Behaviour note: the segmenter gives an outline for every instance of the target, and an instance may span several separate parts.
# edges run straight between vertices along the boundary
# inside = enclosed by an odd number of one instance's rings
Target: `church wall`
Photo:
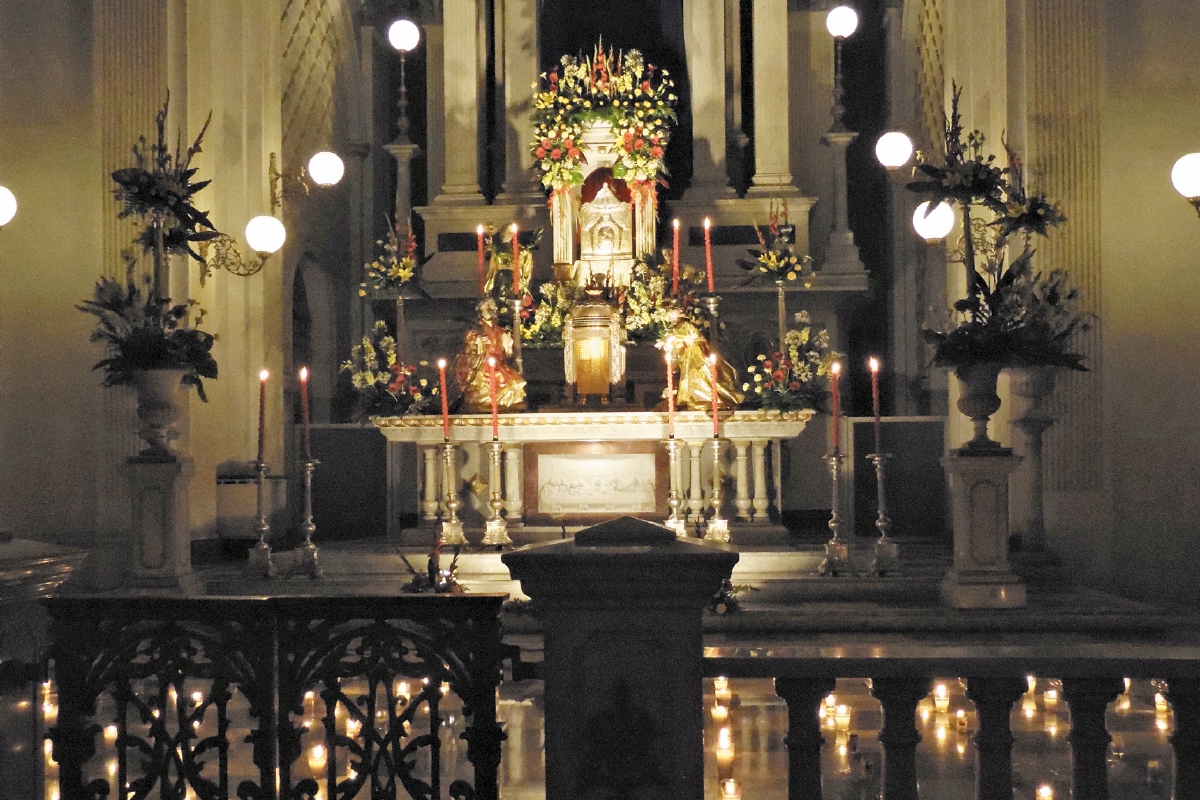
[[[92,4],[70,0],[11,0],[0,4],[0,149],[0,181],[17,195],[18,214],[0,233],[0,435],[0,527],[22,536],[87,543],[96,527],[97,495],[93,458],[99,447],[102,400],[98,374],[90,371],[100,352],[88,340],[91,322],[73,306],[88,295],[102,268],[100,246],[100,146],[94,118]]]

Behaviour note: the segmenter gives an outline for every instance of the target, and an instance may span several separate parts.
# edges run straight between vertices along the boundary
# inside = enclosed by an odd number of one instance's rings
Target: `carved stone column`
[[[439,452],[436,447],[423,447],[422,454],[424,473],[422,492],[422,515],[425,520],[437,520],[439,505],[439,482],[438,478],[439,468],[438,458]]]
[[[1170,739],[1175,755],[1174,797],[1178,800],[1200,800],[1200,679],[1170,679],[1167,695],[1174,715],[1174,732]]]
[[[1123,692],[1123,681],[1119,678],[1099,679],[1063,679],[1063,695],[1069,705],[1071,724],[1070,740],[1073,759],[1072,796],[1089,800],[1108,800],[1107,770],[1107,753],[1111,738],[1106,728],[1105,715],[1107,706]]]
[[[533,99],[533,87],[539,77],[538,21],[536,0],[503,0],[503,59],[505,116],[501,120],[505,133],[505,178],[502,197],[504,202],[540,202],[543,194],[535,181],[533,156],[528,145],[534,134],[530,116]]]
[[[974,702],[979,722],[979,729],[974,738],[976,753],[976,800],[1013,800],[1011,759],[1013,740],[1010,725],[1011,705],[1025,693],[1026,683],[1022,678],[985,677],[969,679],[966,695]]]
[[[443,0],[443,33],[446,43],[453,43],[443,51],[443,75],[445,180],[435,203],[482,203],[479,180],[478,141],[479,101],[479,85],[477,47],[477,0]]]
[[[523,490],[522,447],[518,444],[504,446],[505,478],[505,491],[504,496],[506,513],[509,525],[520,524],[523,511]]]
[[[755,131],[754,135],[755,171],[748,195],[775,197],[798,194],[791,175],[788,114],[789,102],[789,48],[787,0],[753,0],[752,21],[753,42]]]
[[[748,475],[748,460],[747,451],[749,443],[745,441],[734,441],[735,457],[735,503],[738,519],[749,521],[751,517],[752,502],[750,494]]]
[[[693,173],[691,185],[684,194],[684,201],[705,201],[723,197],[734,197],[726,172],[726,90],[725,15],[724,0],[690,0],[683,4],[685,42],[692,114],[693,152]]]
[[[882,779],[883,800],[918,800],[915,750],[921,738],[915,723],[916,705],[929,693],[930,679],[923,676],[879,678],[873,680],[872,693],[883,705],[884,725],[878,736],[884,750]]]
[[[766,479],[766,466],[765,462],[766,442],[761,440],[751,442],[751,454],[753,485],[753,496],[752,501],[754,521],[767,521],[769,513],[769,500]]]
[[[836,688],[836,678],[775,678],[775,693],[786,701],[788,713],[788,732],[784,741],[788,749],[788,800],[822,800],[821,770],[821,750],[825,740],[821,734],[818,712],[822,699]]]

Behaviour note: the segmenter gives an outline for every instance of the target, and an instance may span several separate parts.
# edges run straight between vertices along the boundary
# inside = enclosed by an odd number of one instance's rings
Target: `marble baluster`
[[[788,716],[788,730],[785,741],[788,751],[788,800],[822,800],[821,766],[821,751],[825,741],[821,733],[818,711],[823,698],[835,689],[836,682],[835,678],[775,678],[775,693],[786,701]]]
[[[1107,757],[1111,737],[1106,728],[1105,715],[1108,704],[1117,698],[1123,691],[1123,681],[1119,678],[1080,678],[1063,680],[1063,694],[1069,706],[1071,723],[1069,738],[1072,750],[1072,796],[1089,800],[1108,800]]]
[[[751,460],[753,487],[752,508],[754,521],[767,522],[769,515],[769,499],[766,478],[766,468],[765,457],[767,442],[763,440],[751,441]]]
[[[974,702],[980,725],[974,739],[976,750],[976,800],[1012,800],[1012,746],[1014,741],[1010,725],[1011,705],[1024,694],[1027,684],[1021,677],[981,677],[968,679],[966,695]]]
[[[424,475],[422,487],[422,515],[424,520],[436,520],[439,512],[439,475],[438,462],[439,450],[435,447],[423,447],[421,450],[424,469]]]
[[[703,517],[705,507],[701,477],[701,455],[706,442],[687,442],[689,455],[690,469],[690,475],[688,495],[688,520],[693,521]]]
[[[504,446],[505,479],[504,484],[504,494],[505,508],[509,525],[520,524],[523,511],[523,490],[522,449],[520,444],[513,444]]]
[[[873,680],[872,693],[883,705],[883,727],[878,736],[883,748],[883,768],[882,772],[883,800],[918,800],[916,765],[916,748],[921,738],[915,724],[916,706],[929,692],[930,680],[927,676],[878,678]]]
[[[1174,797],[1178,800],[1200,800],[1200,679],[1171,679],[1166,695],[1171,705],[1174,717],[1174,731],[1170,738],[1175,758]]]
[[[752,505],[748,475],[748,460],[747,451],[749,443],[743,440],[737,440],[733,442],[735,453],[735,497],[736,515],[739,520],[749,521],[751,517]]]

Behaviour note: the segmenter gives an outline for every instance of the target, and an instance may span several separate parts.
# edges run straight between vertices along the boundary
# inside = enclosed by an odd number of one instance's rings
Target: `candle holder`
[[[832,496],[832,511],[828,526],[833,533],[833,537],[825,546],[825,559],[819,567],[820,574],[835,577],[841,572],[849,569],[849,549],[846,543],[840,538],[841,518],[839,511],[839,491],[840,469],[844,457],[835,449],[832,455],[826,457],[825,459],[831,470]]]
[[[490,454],[490,465],[489,476],[490,498],[488,503],[490,510],[489,516],[485,523],[485,534],[481,542],[484,547],[495,547],[499,548],[513,545],[512,541],[508,536],[506,519],[500,514],[504,504],[500,486],[501,466],[500,462],[502,449],[501,443],[495,439],[489,444]]]
[[[257,492],[257,518],[255,529],[259,536],[258,542],[251,548],[249,556],[248,569],[261,575],[265,578],[274,578],[277,573],[273,562],[271,548],[266,540],[271,528],[266,518],[265,503],[265,482],[267,466],[263,461],[255,461]]]
[[[727,543],[731,541],[728,521],[721,516],[722,493],[721,486],[720,452],[722,443],[720,438],[714,437],[712,441],[713,454],[712,489],[710,496],[710,501],[713,508],[713,515],[709,518],[704,540],[718,542]]]
[[[455,445],[447,440],[442,444],[443,462],[443,503],[445,507],[447,516],[441,524],[440,538],[443,545],[460,546],[467,544],[463,529],[463,525],[456,514],[460,504],[455,478],[455,468],[457,455]]]
[[[781,279],[775,281],[777,289],[777,311],[778,339],[777,350],[781,353],[786,353],[785,339],[786,337],[786,296],[785,281]]]
[[[719,337],[719,305],[722,298],[715,294],[708,294],[701,298],[704,307],[710,316],[709,343],[713,350],[716,351]]]
[[[516,297],[511,301],[512,307],[512,321],[513,354],[514,364],[517,372],[523,375],[522,333],[520,313],[521,309],[521,297]]]
[[[875,544],[870,570],[881,577],[899,568],[899,553],[898,544],[889,538],[889,533],[892,523],[887,511],[885,491],[885,464],[893,455],[885,453],[877,453],[866,456],[874,464],[877,481],[877,494],[878,516],[875,524],[881,535]]]
[[[319,549],[312,541],[312,536],[316,529],[312,513],[312,481],[315,468],[320,462],[309,457],[303,461],[304,469],[304,503],[305,519],[299,528],[304,536],[304,543],[299,550],[298,557],[291,570],[292,575],[307,574],[310,578],[319,579],[324,575],[319,563]]]
[[[687,530],[686,520],[679,515],[682,502],[680,487],[679,443],[671,436],[666,443],[669,461],[669,482],[668,505],[670,513],[665,525],[675,531],[677,538],[682,539],[689,538]]]

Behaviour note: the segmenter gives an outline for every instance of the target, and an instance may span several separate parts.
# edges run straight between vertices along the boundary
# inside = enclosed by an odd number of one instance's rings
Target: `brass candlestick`
[[[876,453],[866,456],[875,466],[877,482],[877,494],[878,516],[875,524],[881,535],[875,544],[871,570],[880,577],[899,568],[898,554],[898,544],[888,537],[892,523],[887,511],[885,491],[885,464],[893,455]]]
[[[255,467],[257,478],[257,518],[255,529],[259,535],[258,542],[252,547],[249,555],[248,568],[253,571],[260,573],[264,578],[274,578],[277,573],[272,559],[272,553],[270,545],[266,541],[270,531],[270,527],[266,517],[265,504],[265,482],[267,466],[263,461],[255,461]]]
[[[315,468],[319,461],[309,458],[302,462],[304,466],[304,503],[305,519],[299,528],[304,536],[304,543],[301,547],[296,561],[292,569],[292,574],[305,574],[314,579],[322,578],[323,572],[319,563],[319,549],[312,541],[312,536],[316,530],[312,512],[312,482]]]
[[[506,519],[500,514],[504,505],[500,485],[502,444],[494,439],[489,445],[490,453],[490,469],[489,474],[490,498],[489,502],[490,514],[485,523],[485,534],[481,544],[486,547],[502,547],[514,544],[508,535]]]
[[[837,576],[840,572],[849,568],[849,552],[847,544],[840,538],[841,520],[839,509],[839,490],[840,468],[844,458],[836,448],[833,454],[824,458],[831,469],[832,497],[832,511],[828,526],[833,533],[833,537],[825,546],[825,559],[820,566],[819,571],[821,575]]]
[[[455,477],[455,469],[457,456],[455,445],[447,439],[442,445],[443,461],[443,501],[447,515],[441,525],[440,538],[443,545],[460,546],[467,544],[463,529],[463,525],[457,516],[457,511],[461,505],[458,496],[458,490]]]
[[[680,490],[679,455],[679,444],[672,435],[667,441],[667,446],[669,461],[669,482],[668,505],[670,513],[665,525],[675,531],[677,538],[689,538],[685,519],[679,516],[679,512],[682,502]]]
[[[712,440],[713,456],[712,487],[710,499],[713,509],[713,513],[708,522],[704,540],[727,543],[731,541],[728,521],[721,516],[721,507],[722,501],[720,461],[721,439],[715,436]]]

